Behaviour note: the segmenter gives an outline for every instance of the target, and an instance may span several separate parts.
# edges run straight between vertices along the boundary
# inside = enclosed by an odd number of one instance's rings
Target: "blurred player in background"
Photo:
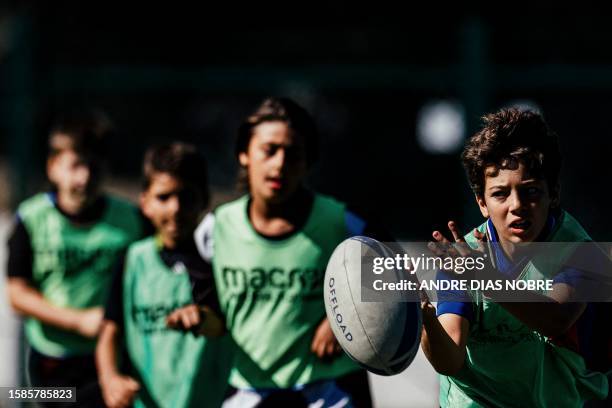
[[[141,196],[141,209],[155,226],[156,234],[131,245],[118,265],[106,309],[105,321],[96,352],[100,380],[106,404],[112,408],[135,406],[178,408],[185,407],[219,407],[225,397],[231,359],[229,337],[218,339],[204,338],[187,331],[172,330],[167,325],[166,316],[177,308],[197,302],[200,307],[192,306],[182,317],[185,321],[169,320],[172,327],[191,327],[191,320],[203,323],[192,327],[202,336],[217,337],[225,333],[225,327],[221,319],[211,266],[199,256],[193,239],[194,231],[209,201],[206,162],[194,146],[179,143],[150,148],[144,159],[144,191]],[[129,364],[123,363],[123,371],[119,367],[122,345],[126,345]],[[194,300],[191,286],[198,297]]]
[[[592,240],[579,223],[559,206],[561,156],[556,136],[538,113],[514,109],[507,109],[485,116],[485,126],[467,142],[462,159],[479,208],[487,221],[463,238],[452,220],[448,225],[455,243],[468,243],[474,249],[487,243],[491,247],[497,279],[525,279],[526,272],[531,279],[553,279],[553,291],[547,295],[531,292],[520,293],[528,302],[496,302],[499,291],[471,292],[472,302],[439,301],[437,311],[426,301],[423,305],[424,328],[422,346],[426,356],[440,375],[440,406],[445,407],[500,406],[579,407],[587,400],[604,398],[609,390],[606,375],[586,368],[597,358],[591,349],[594,330],[590,305],[575,297],[581,285],[588,280],[583,271],[566,266],[573,253],[560,253],[544,262],[533,263],[522,257],[518,244],[537,241],[558,242],[587,242]],[[438,230],[432,234],[439,244],[449,245],[450,241]],[[438,245],[433,252],[443,250]]]
[[[362,234],[376,235],[365,221],[347,209],[343,203],[308,190],[304,185],[304,180],[317,155],[317,132],[313,119],[304,109],[289,99],[271,98],[262,102],[240,127],[236,151],[249,193],[236,201],[223,205],[205,218],[196,231],[196,242],[203,257],[212,262],[221,308],[225,316],[227,327],[236,344],[236,355],[229,383],[237,390],[225,403],[224,407],[284,406],[348,406],[369,407],[371,403],[367,374],[341,352],[325,314],[322,288],[327,261],[335,247],[347,237]]]
[[[77,386],[77,397],[80,406],[94,406],[102,404],[97,380],[93,353],[103,314],[102,306],[111,281],[111,269],[119,253],[141,235],[142,226],[138,210],[126,202],[101,193],[100,186],[105,160],[105,142],[112,128],[109,119],[99,111],[75,112],[62,120],[50,131],[47,175],[53,186],[51,191],[39,194],[25,201],[18,207],[16,225],[9,241],[8,282],[9,299],[13,308],[25,318],[25,334],[30,347],[27,366],[31,386]]]

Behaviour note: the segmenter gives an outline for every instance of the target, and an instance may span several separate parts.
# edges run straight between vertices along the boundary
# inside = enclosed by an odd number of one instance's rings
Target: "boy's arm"
[[[46,324],[54,326],[66,330],[73,331],[85,337],[93,338],[98,335],[103,315],[103,309],[99,307],[84,309],[76,309],[60,307],[52,304],[45,299],[40,292],[31,286],[27,281],[22,278],[13,278],[8,279],[8,293],[10,303],[14,310],[23,315],[35,318]]]
[[[56,306],[47,301],[40,292],[32,284],[32,272],[33,256],[29,234],[19,219],[8,243],[9,254],[7,267],[8,281],[7,289],[9,301],[13,309],[20,314],[38,319],[44,323],[67,330],[74,331],[86,337],[95,337],[98,333],[103,313],[100,307],[81,310]]]
[[[105,314],[101,332],[96,347],[95,356],[98,375],[103,397],[107,406],[113,408],[127,407],[131,404],[140,386],[134,378],[121,374],[118,365],[118,351],[124,325],[123,296],[123,274],[125,262],[125,251],[117,261],[114,267],[113,275],[108,297],[105,307]]]
[[[198,253],[195,258],[190,260],[188,270],[192,291],[193,304],[178,308],[168,315],[166,321],[168,327],[179,330],[189,330],[195,335],[202,335],[210,337],[219,337],[226,333],[224,317],[220,307],[212,266],[213,250],[214,246],[212,240],[215,218],[214,213],[208,213],[194,232],[194,239]]]
[[[101,332],[96,349],[95,355],[99,381],[105,403],[110,408],[116,408],[127,407],[131,405],[140,387],[139,383],[134,378],[120,374],[117,365],[117,342],[120,334],[120,330],[117,324],[111,320],[105,320]]]
[[[101,332],[96,346],[95,355],[96,364],[98,375],[101,385],[104,384],[106,379],[110,377],[120,375],[117,363],[117,342],[119,334],[119,329],[116,323],[111,320],[104,320]]]
[[[466,353],[466,345],[469,333],[469,321],[464,317],[457,314],[447,313],[436,317],[436,309],[428,302],[422,302],[423,324],[423,329],[421,339],[421,346],[425,355],[436,371],[441,374],[451,376],[457,374],[463,366]]]
[[[566,283],[559,282],[553,285],[553,290],[550,296],[531,291],[521,291],[520,295],[526,302],[502,302],[508,298],[509,292],[505,291],[484,291],[484,294],[504,308],[527,326],[545,336],[552,337],[565,333],[577,320],[586,308],[586,304],[573,301],[575,289]],[[462,245],[463,251],[469,251],[465,241],[454,221],[449,221],[448,226],[455,243]],[[448,247],[451,243],[440,231],[434,231],[433,236],[436,241]],[[484,234],[474,229],[474,237],[482,244],[486,238]],[[463,253],[459,255],[466,256]]]
[[[550,337],[558,336],[566,332],[578,319],[586,308],[586,304],[582,302],[571,302],[574,290],[570,285],[563,283],[558,283],[553,285],[553,289],[550,296],[528,291],[522,291],[520,295],[527,302],[498,302],[498,304],[508,311],[527,326],[545,336]],[[500,294],[492,291],[486,294],[494,301],[496,297]]]

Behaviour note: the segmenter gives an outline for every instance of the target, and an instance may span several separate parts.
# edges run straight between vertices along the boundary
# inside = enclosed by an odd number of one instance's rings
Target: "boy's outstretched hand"
[[[311,346],[311,351],[316,354],[319,358],[323,359],[332,357],[340,352],[341,348],[333,333],[329,322],[327,318],[324,318],[316,329]]]
[[[169,328],[186,331],[190,331],[195,335],[201,335],[209,337],[217,337],[225,334],[225,325],[219,316],[207,306],[199,307],[198,305],[192,304],[176,309],[166,317],[166,323]]]
[[[453,256],[460,256],[464,257],[472,254],[474,250],[470,248],[461,234],[455,222],[451,220],[448,222],[448,226],[453,238],[454,244],[450,241],[439,231],[433,231],[432,235],[436,242],[437,243],[431,242],[428,247],[437,255],[441,256],[447,254]],[[476,229],[474,229],[474,236],[478,241],[478,247],[475,251],[482,252],[485,250],[484,245],[485,235]]]
[[[448,223],[448,227],[452,235],[452,242],[443,234],[439,231],[435,230],[432,235],[436,242],[429,242],[428,249],[435,255],[441,257],[464,258],[469,258],[482,256],[487,257],[485,244],[486,240],[486,235],[474,228],[473,234],[477,241],[477,248],[471,248],[461,234],[455,222],[451,220]],[[491,273],[490,268],[485,271],[480,269],[481,277],[492,276],[485,273]],[[451,271],[463,276],[465,271]],[[473,268],[470,272],[475,272]]]
[[[131,405],[137,393],[140,388],[140,384],[136,380],[131,377],[122,375],[117,373],[109,375],[100,379],[100,383],[105,404],[110,408],[120,408],[127,407]]]

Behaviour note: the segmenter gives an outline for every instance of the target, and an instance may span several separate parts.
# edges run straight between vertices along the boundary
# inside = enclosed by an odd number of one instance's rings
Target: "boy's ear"
[[[56,173],[54,164],[55,164],[56,157],[52,156],[47,159],[46,167],[46,171],[48,179],[53,183],[54,183],[57,178],[55,173]]]
[[[561,187],[560,183],[557,183],[554,187],[550,193],[551,202],[551,206],[552,208],[556,208],[560,206],[560,197]]]
[[[485,201],[483,197],[478,195],[475,195],[475,198],[479,207],[480,211],[484,218],[489,218],[489,214],[487,206]]]
[[[150,212],[148,202],[147,192],[145,191],[146,192],[141,192],[139,196],[139,202],[142,213],[148,218],[150,218]]]
[[[246,167],[248,166],[249,162],[248,154],[245,152],[240,152],[239,155],[239,161],[241,166]]]

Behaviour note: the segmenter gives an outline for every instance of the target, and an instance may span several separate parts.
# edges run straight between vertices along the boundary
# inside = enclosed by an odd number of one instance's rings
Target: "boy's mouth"
[[[527,220],[519,220],[511,223],[509,226],[510,229],[513,234],[521,234],[528,230],[532,224],[531,221]]]
[[[281,177],[267,177],[266,180],[270,187],[274,190],[279,190],[283,188],[284,182],[283,178]]]

